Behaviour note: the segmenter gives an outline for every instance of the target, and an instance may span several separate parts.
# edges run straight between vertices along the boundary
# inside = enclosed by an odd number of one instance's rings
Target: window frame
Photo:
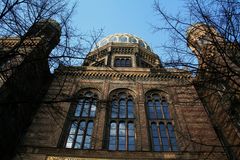
[[[175,151],[179,151],[179,147],[178,147],[176,135],[174,131],[174,122],[171,116],[170,111],[169,104],[165,96],[164,97],[160,91],[150,91],[152,92],[148,92],[145,96],[145,105],[147,121],[148,123],[149,137],[151,144],[151,150],[155,152],[160,152],[158,151],[164,152]],[[149,110],[149,99],[154,100],[159,100],[160,102],[160,107],[161,115],[163,116],[159,117],[157,115],[157,106],[155,105],[153,105],[155,117],[150,117]],[[152,124],[156,124],[156,131],[157,135],[155,136],[154,137],[155,134],[152,128]],[[157,142],[155,143],[154,139],[155,139],[158,138],[159,146],[159,150],[155,148]],[[166,139],[167,139],[168,144],[167,142],[168,149],[166,149],[163,147],[167,145],[164,145],[164,143],[163,138]],[[161,125],[163,125],[164,126],[165,134],[166,135],[162,136],[163,132],[164,131],[160,129]],[[171,134],[170,136],[170,131],[168,127],[169,124],[171,124],[173,130],[171,130]],[[154,99],[154,95],[155,96],[158,95],[158,99]],[[174,141],[176,142],[174,146],[172,143]],[[167,113],[167,117],[165,114],[164,109]]]
[[[126,56],[118,56],[114,57],[114,67],[131,67],[133,66],[132,62],[133,64],[132,60],[132,57],[128,56],[130,57]]]
[[[98,105],[99,96],[96,91],[91,90],[87,90],[85,91],[81,91],[73,98],[74,100],[71,104],[69,108],[69,109],[65,123],[62,136],[61,137],[62,140],[59,145],[65,148],[70,149],[78,149],[83,150],[90,149],[94,149],[92,137],[93,137],[95,126],[95,119],[97,115],[98,109]],[[85,101],[90,99],[91,102],[95,101],[95,112],[94,116],[91,116],[91,104],[89,108],[89,112],[88,116],[82,116],[84,105],[82,105],[82,108],[79,116],[76,116],[76,113],[79,102],[82,99],[86,100]],[[79,129],[81,122],[85,122],[85,129],[81,132],[83,132],[83,137],[82,142],[80,148],[75,148],[75,146],[77,143],[76,139],[79,134]],[[90,147],[88,148],[84,148],[85,142],[87,135],[87,130],[89,126],[89,123],[93,123],[91,133]],[[74,122],[77,124],[75,133],[71,135],[73,135],[73,140],[71,147],[67,147],[68,139],[70,135],[71,129],[71,127]],[[92,93],[93,96],[89,97],[84,96],[88,93]]]
[[[122,91],[115,91],[113,95],[112,93],[110,96],[109,110],[106,112],[108,112],[107,117],[107,135],[106,141],[107,139],[106,145],[106,149],[110,151],[136,151],[136,136],[135,111],[135,103],[134,98],[131,93],[127,92],[129,91],[124,91],[120,90]],[[119,130],[120,124],[124,124],[125,126],[125,137],[124,135],[125,143],[125,149],[122,150],[119,148],[120,144],[120,138],[119,133],[120,135],[120,128]],[[125,104],[125,115],[124,117],[120,117],[120,112],[119,114],[120,106],[120,101],[123,99],[117,95],[121,95],[122,93],[126,95]],[[110,146],[112,144],[110,140],[111,140],[111,124],[114,123],[116,124],[115,149],[111,149]],[[117,116],[112,116],[113,106],[113,101],[114,101],[117,100],[118,104],[117,109],[118,111]],[[129,116],[129,109],[128,104],[131,99],[132,105],[132,112],[133,116]],[[132,124],[133,126],[133,135],[129,135],[131,129],[129,128],[129,124]],[[131,138],[135,139],[134,140],[133,144],[132,141],[130,144],[130,138]],[[131,144],[135,146],[134,147],[132,146],[131,145]]]

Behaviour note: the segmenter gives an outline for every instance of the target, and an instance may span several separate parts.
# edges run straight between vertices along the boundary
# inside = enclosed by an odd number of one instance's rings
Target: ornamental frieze
[[[166,72],[164,73],[159,73],[143,72],[139,72],[133,73],[135,72],[113,71],[115,70],[109,71],[111,70],[105,71],[83,71],[79,70],[77,71],[59,71],[55,74],[58,75],[66,75],[71,76],[80,77],[83,79],[87,78],[88,79],[108,79],[131,80],[156,80],[175,79],[182,79],[189,80],[192,78],[191,75],[187,74],[171,73]]]

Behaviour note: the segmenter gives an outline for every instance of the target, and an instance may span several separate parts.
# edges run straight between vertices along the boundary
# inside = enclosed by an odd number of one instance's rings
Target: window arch
[[[128,37],[124,36],[120,36],[119,38],[119,42],[125,42],[123,43],[128,42]]]
[[[158,92],[151,92],[146,95],[146,106],[147,114],[149,125],[149,129],[151,137],[152,149],[154,151],[177,151],[178,149],[176,138],[174,131],[173,123],[169,111],[168,104],[165,97],[161,96]]]
[[[127,92],[123,92],[119,91],[121,92],[115,92],[110,98],[111,103],[110,106],[108,122],[109,122],[108,146],[109,151],[110,150],[119,150],[123,151],[127,150],[130,151],[134,151],[135,149],[135,132],[134,117],[135,119],[134,110],[134,103],[132,95]]]
[[[69,126],[65,142],[64,147],[68,148],[83,149],[92,149],[92,138],[94,126],[94,119],[96,115],[97,104],[98,98],[97,94],[96,94],[91,91],[87,91],[79,94],[77,102],[72,105],[69,112],[69,123],[68,121]]]

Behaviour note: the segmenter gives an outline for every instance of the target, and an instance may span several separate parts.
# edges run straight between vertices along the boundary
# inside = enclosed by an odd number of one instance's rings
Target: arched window
[[[111,150],[120,150],[125,151],[123,150],[134,151],[135,149],[135,135],[134,114],[134,106],[133,97],[129,94],[125,92],[117,92],[117,93],[111,96],[111,107],[109,116],[109,120],[108,149]]]
[[[87,149],[92,149],[91,142],[92,144],[92,137],[94,125],[94,119],[96,115],[97,103],[97,99],[98,101],[97,95],[90,91],[89,91],[79,95],[79,97],[78,101],[70,110],[69,116],[70,122],[70,126],[68,130],[68,134],[66,138],[65,145],[66,148]]]
[[[119,38],[119,42],[124,42],[124,43],[128,41],[126,40],[128,40],[126,36],[120,36]]]
[[[170,116],[168,105],[167,101],[166,101],[165,97],[161,96],[158,92],[150,92],[152,93],[147,94],[146,98],[147,118],[148,116],[150,134],[151,136],[152,150],[155,151],[177,151],[178,149],[173,125],[172,124],[172,120]]]

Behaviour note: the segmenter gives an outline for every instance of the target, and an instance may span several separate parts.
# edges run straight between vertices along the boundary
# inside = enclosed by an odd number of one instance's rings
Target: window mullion
[[[116,127],[116,133],[117,131],[116,136],[116,150],[120,149],[119,148],[119,120],[115,122],[117,123]]]
[[[128,137],[129,139],[128,134],[128,121],[126,119],[125,124],[125,138],[126,136],[125,141],[125,147],[127,151],[128,149]]]

